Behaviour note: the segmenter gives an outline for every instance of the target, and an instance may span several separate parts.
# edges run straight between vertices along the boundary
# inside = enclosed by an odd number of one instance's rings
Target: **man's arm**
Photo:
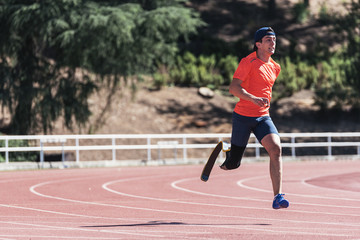
[[[269,101],[267,98],[263,98],[257,97],[249,93],[241,86],[242,82],[242,80],[235,78],[234,78],[231,83],[229,88],[229,92],[236,97],[237,97],[240,99],[246,100],[251,102],[261,107],[265,107],[269,106]]]

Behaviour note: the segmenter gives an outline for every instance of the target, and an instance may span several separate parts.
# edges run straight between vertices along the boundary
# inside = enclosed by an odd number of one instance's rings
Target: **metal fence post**
[[[296,158],[295,145],[295,136],[291,136],[291,141],[292,145],[291,150],[292,148],[292,158]]]
[[[183,160],[186,161],[187,159],[187,150],[186,145],[187,141],[186,137],[183,137],[183,146],[184,144],[183,151]]]
[[[112,154],[112,159],[114,163],[116,160],[116,153],[115,144],[116,146],[115,142],[115,138],[112,138],[112,147],[113,145]]]
[[[76,163],[79,163],[80,159],[78,158],[80,157],[79,154],[79,147],[78,149],[79,145],[79,138],[76,138],[75,140],[77,149],[76,147]]]
[[[67,168],[67,165],[65,163],[65,153],[64,148],[66,140],[67,139],[60,139],[62,148],[62,163],[64,168]]]
[[[330,160],[332,157],[332,149],[331,145],[332,139],[331,138],[331,134],[329,134],[328,139],[327,137],[329,145],[328,148],[328,154]]]
[[[9,145],[8,147],[9,143],[8,145],[8,138],[5,139],[5,143],[6,153],[5,151],[6,164],[10,163],[9,162],[9,150],[8,152],[9,148],[8,150]]]
[[[43,168],[44,160],[44,153],[43,146],[44,144],[42,139],[40,139],[40,148],[41,146],[40,155],[40,168]]]
[[[151,149],[152,148],[148,147],[147,152],[147,161],[151,161]],[[151,145],[151,141],[150,137],[147,137],[147,145],[150,146]]]
[[[257,138],[255,138],[256,147],[255,148],[256,159],[259,159],[260,157],[260,149],[257,144],[259,144],[259,140],[258,142]]]

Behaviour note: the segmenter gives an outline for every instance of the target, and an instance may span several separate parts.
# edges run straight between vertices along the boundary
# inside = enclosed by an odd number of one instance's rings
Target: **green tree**
[[[8,108],[11,114],[11,122],[8,128],[9,133],[16,134],[35,133],[40,130],[46,132],[51,131],[54,121],[63,115],[65,121],[65,126],[71,128],[75,122],[80,126],[86,123],[91,113],[87,102],[88,98],[96,88],[96,81],[107,80],[112,88],[122,79],[127,79],[133,75],[147,73],[154,71],[159,63],[170,63],[177,52],[177,41],[181,38],[186,39],[191,34],[196,33],[196,28],[203,25],[197,13],[188,8],[184,7],[183,1],[175,0],[171,1],[155,0],[121,1],[53,0],[8,0],[0,2],[0,77],[0,99],[2,106]]]
[[[341,34],[346,43],[344,54],[344,59],[350,64],[347,64],[345,69],[347,82],[352,89],[357,93],[357,100],[360,96],[360,0],[355,1],[351,1],[351,2],[348,8],[348,14],[337,19],[337,23],[336,32]],[[360,103],[358,99],[357,107],[360,107]]]

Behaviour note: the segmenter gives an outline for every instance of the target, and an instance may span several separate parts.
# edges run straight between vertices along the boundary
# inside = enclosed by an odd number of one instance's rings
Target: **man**
[[[274,54],[276,45],[276,36],[274,30],[269,27],[263,27],[256,31],[254,42],[254,52],[241,60],[237,69],[234,74],[229,90],[231,94],[239,98],[239,101],[236,105],[233,114],[233,125],[231,141],[231,150],[226,153],[226,159],[220,167],[224,170],[236,169],[240,166],[241,160],[251,133],[252,132],[267,151],[270,158],[270,173],[274,194],[273,209],[286,208],[289,206],[289,202],[283,197],[282,190],[282,168],[281,145],[280,138],[277,130],[269,115],[269,110],[273,85],[280,72],[280,66],[270,57]]]

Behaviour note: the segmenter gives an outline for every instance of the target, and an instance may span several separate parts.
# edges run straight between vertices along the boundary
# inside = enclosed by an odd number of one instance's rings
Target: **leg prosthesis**
[[[229,152],[228,150],[226,153],[226,158],[224,162],[220,167],[221,169],[226,170],[230,170],[238,168],[240,166],[242,157],[246,147],[240,147],[233,144],[231,144],[231,148]]]

